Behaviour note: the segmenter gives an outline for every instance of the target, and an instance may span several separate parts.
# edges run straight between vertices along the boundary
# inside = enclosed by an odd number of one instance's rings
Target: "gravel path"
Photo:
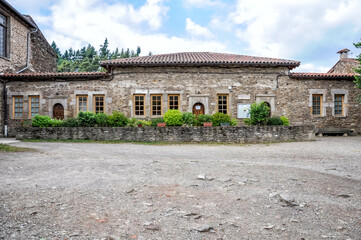
[[[348,239],[361,240],[361,137],[324,137],[312,142],[261,144],[239,146],[225,145],[154,145],[75,143],[31,143],[27,142],[11,143],[15,146],[36,148],[39,152],[19,153],[0,153],[0,239]]]

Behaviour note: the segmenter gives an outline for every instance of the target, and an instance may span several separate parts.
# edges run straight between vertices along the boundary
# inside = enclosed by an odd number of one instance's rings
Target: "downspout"
[[[26,66],[22,69],[15,73],[20,73],[26,70],[26,68],[27,70],[29,66],[30,52],[30,36],[32,33],[36,33],[38,30],[36,27],[35,30],[29,31],[27,35],[27,59]]]
[[[6,85],[6,81],[2,80],[1,81],[3,84],[3,103],[4,119],[4,137],[7,137],[8,134],[7,129],[7,125],[8,119],[7,121],[8,116],[6,115],[8,115],[7,106],[7,96]]]

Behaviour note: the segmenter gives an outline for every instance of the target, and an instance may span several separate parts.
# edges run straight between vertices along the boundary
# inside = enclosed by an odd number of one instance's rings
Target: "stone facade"
[[[354,71],[353,69],[357,68],[361,65],[360,64],[357,60],[358,59],[348,58],[341,58],[331,69],[329,72],[330,73],[354,73]]]
[[[16,138],[20,140],[27,139],[50,139],[85,140],[115,140],[126,141],[149,142],[219,142],[242,143],[257,143],[287,141],[309,141],[315,139],[315,128],[311,126],[264,126],[252,127],[248,126],[246,127],[173,127],[159,128],[155,127],[135,128],[46,128],[21,128],[17,130]]]
[[[195,103],[203,103],[206,114],[215,114],[218,110],[217,95],[222,94],[228,96],[228,113],[234,117],[238,117],[242,107],[254,102],[265,101],[270,104],[272,116],[288,116],[292,125],[308,124],[320,128],[348,128],[353,129],[357,132],[361,132],[361,108],[356,99],[361,90],[355,88],[352,79],[327,80],[323,79],[295,79],[291,77],[287,67],[240,67],[235,68],[221,67],[130,67],[113,69],[113,75],[105,79],[91,80],[75,80],[71,79],[59,80],[50,79],[46,80],[12,81],[8,82],[9,135],[14,135],[14,129],[18,126],[21,119],[29,119],[29,96],[40,96],[40,114],[52,116],[54,104],[62,104],[64,108],[64,118],[72,118],[77,116],[78,96],[87,96],[87,110],[94,111],[94,95],[104,95],[105,113],[111,114],[114,110],[123,112],[129,117],[136,117],[142,119],[148,119],[160,117],[151,115],[151,96],[155,94],[161,96],[163,115],[168,109],[168,95],[177,94],[180,98],[180,110],[184,112],[192,112],[192,108]],[[13,96],[23,96],[24,106],[24,117],[17,119],[13,117]],[[137,93],[145,96],[145,115],[140,117],[134,115],[134,97]],[[322,94],[322,116],[315,116],[311,115],[312,94]],[[334,99],[337,94],[344,95],[343,106],[344,110],[342,116],[334,116]],[[239,118],[242,123],[243,118]]]
[[[0,73],[12,73],[20,71],[27,66],[28,42],[28,33],[37,29],[37,32],[31,33],[30,38],[29,64],[26,72],[56,72],[56,55],[55,53],[43,35],[30,16],[24,16],[11,10],[9,4],[1,2],[0,5],[0,13],[7,18],[7,39],[6,56],[0,56]]]

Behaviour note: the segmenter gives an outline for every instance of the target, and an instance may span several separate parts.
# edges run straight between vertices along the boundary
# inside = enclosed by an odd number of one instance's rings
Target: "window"
[[[40,113],[40,103],[39,96],[30,96],[29,99],[29,118],[31,118],[35,116],[35,115],[39,115]]]
[[[94,102],[93,100],[94,107],[94,111],[96,114],[99,113],[104,113],[104,95],[94,95]]]
[[[218,112],[226,114],[228,113],[228,95],[224,94],[217,96],[218,100]]]
[[[154,116],[161,116],[162,114],[162,95],[151,95],[151,115]]]
[[[343,109],[344,95],[335,95],[334,98],[334,115],[337,116],[343,116]]]
[[[175,110],[179,110],[179,102],[180,96],[178,95],[168,95],[168,109]]]
[[[312,95],[312,106],[311,111],[312,115],[319,116],[323,115],[322,114],[322,95],[317,95],[319,94],[315,95],[316,94]]]
[[[145,114],[145,96],[143,95],[134,95],[134,115],[137,116],[144,116]]]
[[[0,14],[0,56],[7,57],[7,19],[4,15]]]
[[[77,111],[78,113],[83,111],[83,112],[87,111],[87,103],[88,97],[86,96],[77,96]]]
[[[22,118],[23,116],[23,97],[21,96],[14,96],[13,99],[13,117],[16,118]]]

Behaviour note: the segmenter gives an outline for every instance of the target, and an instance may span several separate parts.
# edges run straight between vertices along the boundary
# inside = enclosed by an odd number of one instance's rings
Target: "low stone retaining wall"
[[[315,139],[315,128],[312,126],[250,126],[230,127],[225,127],[137,127],[129,128],[131,127],[115,128],[105,127],[83,128],[17,128],[16,139],[41,139],[45,140],[56,139],[81,140],[115,140],[128,141],[151,142],[220,142],[243,143],[255,143],[285,141],[306,141]]]

